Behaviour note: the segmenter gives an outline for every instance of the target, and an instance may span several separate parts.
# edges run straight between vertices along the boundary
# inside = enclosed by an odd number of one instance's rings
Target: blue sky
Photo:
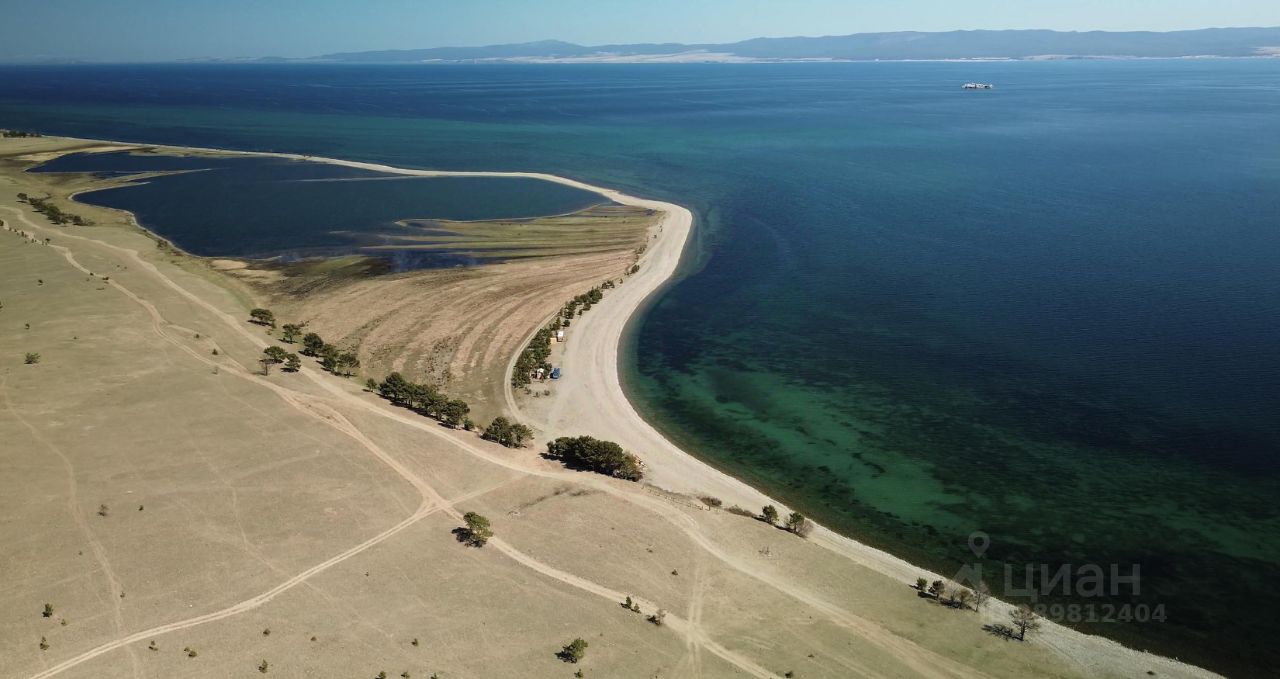
[[[135,61],[248,56],[311,56],[327,52],[481,44],[557,39],[586,44],[629,42],[727,42],[759,36],[828,35],[878,31],[995,28],[1049,28],[1063,30],[1172,30],[1218,26],[1280,26],[1280,0],[0,0],[0,60],[61,59]]]

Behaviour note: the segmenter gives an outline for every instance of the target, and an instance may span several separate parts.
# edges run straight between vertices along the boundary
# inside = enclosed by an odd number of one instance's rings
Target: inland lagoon
[[[1016,596],[1026,578],[1006,582],[1003,573],[1091,567],[1141,578],[1101,597],[1087,587],[1047,595],[1067,624],[1239,676],[1267,675],[1280,660],[1274,641],[1280,549],[1280,220],[1280,81],[1275,60],[1205,61],[561,66],[137,66],[0,68],[0,125],[89,138],[306,154],[432,169],[543,171],[686,205],[699,220],[682,275],[635,324],[624,363],[629,394],[643,413],[685,449],[781,498],[840,531],[943,573],[981,565],[997,595]],[[303,209],[266,190],[231,207],[205,200],[210,216],[182,215],[201,230],[244,227],[242,254],[341,246],[333,231],[409,216],[374,204],[349,208],[304,239],[295,227],[266,232],[254,211]],[[211,180],[192,173],[102,195],[118,200]],[[199,253],[201,238],[229,239],[195,230],[175,240]],[[414,182],[357,182],[398,193]],[[961,91],[961,83],[996,82],[995,91]],[[307,193],[311,183],[274,184]]]
[[[519,178],[402,176],[324,163],[251,156],[179,156],[150,153],[109,152],[65,155],[32,170],[42,172],[85,172],[105,177],[164,172],[125,186],[80,194],[79,201],[132,212],[143,226],[198,256],[295,259],[354,253],[373,254],[371,247],[396,270],[475,263],[474,253],[464,256],[445,250],[393,249],[396,242],[431,232],[427,227],[401,223],[410,220],[489,220],[546,216],[574,212],[604,202],[598,194],[543,181]]]

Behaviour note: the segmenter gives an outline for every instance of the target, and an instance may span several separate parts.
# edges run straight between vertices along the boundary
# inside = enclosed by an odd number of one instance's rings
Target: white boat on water
[[[963,89],[968,90],[989,90],[994,89],[994,85],[989,83],[970,82],[963,85]]]

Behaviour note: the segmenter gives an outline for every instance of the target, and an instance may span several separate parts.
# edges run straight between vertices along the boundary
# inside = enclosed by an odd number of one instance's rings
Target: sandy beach
[[[692,213],[682,206],[637,197],[577,180],[536,172],[460,172],[407,169],[378,164],[291,154],[242,152],[155,146],[161,150],[232,155],[268,156],[334,164],[394,174],[428,177],[515,177],[542,180],[591,191],[619,204],[662,212],[662,219],[639,262],[639,271],[605,294],[604,300],[573,323],[559,361],[565,376],[556,384],[554,396],[539,404],[537,411],[524,407],[518,395],[506,388],[506,405],[516,418],[533,425],[539,434],[538,447],[556,436],[587,434],[616,441],[646,462],[646,483],[663,490],[685,495],[718,497],[726,506],[735,505],[754,510],[771,503],[786,511],[782,503],[703,462],[672,443],[642,417],[622,390],[618,352],[625,332],[636,313],[676,275],[695,223]],[[1112,641],[1079,633],[1059,625],[1047,624],[1034,642],[1051,649],[1066,667],[1085,676],[1135,676],[1152,670],[1164,677],[1213,677],[1213,673],[1172,660],[1128,649]],[[952,574],[931,574],[895,557],[818,526],[808,540],[830,554],[906,585],[918,577],[945,578]],[[428,431],[427,425],[413,425],[408,417],[377,402],[355,403],[349,387],[331,385],[326,378],[313,375],[314,390],[332,399],[343,393],[343,407],[396,420],[419,431]],[[428,506],[451,507],[454,500],[447,500],[423,483],[415,483],[422,491],[424,503],[413,516],[422,519]],[[586,483],[609,494],[639,494],[599,479]],[[990,606],[981,614],[986,621],[1004,621],[1008,611],[1002,604]],[[926,674],[961,677],[964,673],[931,668]],[[474,449],[474,443],[458,438],[462,435],[430,433],[459,440],[458,446]],[[801,598],[817,610],[826,610],[826,601]],[[113,648],[147,638],[139,632]],[[501,462],[493,453],[476,449],[474,454]],[[527,472],[534,468],[523,462],[509,469]],[[417,478],[411,470],[395,470],[408,480]],[[603,590],[604,597],[615,597],[617,591]],[[547,472],[537,472],[548,478],[562,478]],[[652,506],[650,500],[631,500]],[[402,530],[400,523],[387,530]]]
[[[638,413],[621,386],[619,359],[622,339],[628,323],[649,297],[659,291],[676,273],[693,227],[693,214],[686,208],[669,203],[642,199],[576,182],[576,186],[597,190],[620,203],[665,211],[661,229],[642,258],[640,271],[575,322],[567,336],[561,360],[565,377],[559,381],[549,415],[542,420],[524,416],[509,388],[509,408],[537,426],[547,438],[585,434],[615,441],[634,452],[647,464],[647,482],[666,490],[697,497],[709,495],[721,499],[726,506],[735,505],[754,510],[771,503],[786,514],[785,504],[702,461],[670,442]],[[1046,625],[1045,641],[1064,656],[1092,671],[1117,668],[1136,662],[1161,665],[1161,675],[1185,677],[1219,676],[1203,669],[1134,650],[1107,639],[1081,633],[1053,623]],[[936,574],[818,525],[809,539],[852,561],[905,583],[918,577],[949,578],[951,574]],[[992,619],[1004,619],[1006,611],[994,606]]]

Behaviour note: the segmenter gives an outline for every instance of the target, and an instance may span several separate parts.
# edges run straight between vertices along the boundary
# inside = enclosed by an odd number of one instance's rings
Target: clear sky
[[[275,56],[312,56],[329,52],[487,44],[552,39],[588,44],[635,42],[729,42],[759,36],[827,35],[900,30],[940,31],[957,29],[1044,28],[1063,30],[1172,30],[1218,26],[1280,26],[1280,0],[0,0],[0,61],[51,59],[138,61],[210,57]]]

